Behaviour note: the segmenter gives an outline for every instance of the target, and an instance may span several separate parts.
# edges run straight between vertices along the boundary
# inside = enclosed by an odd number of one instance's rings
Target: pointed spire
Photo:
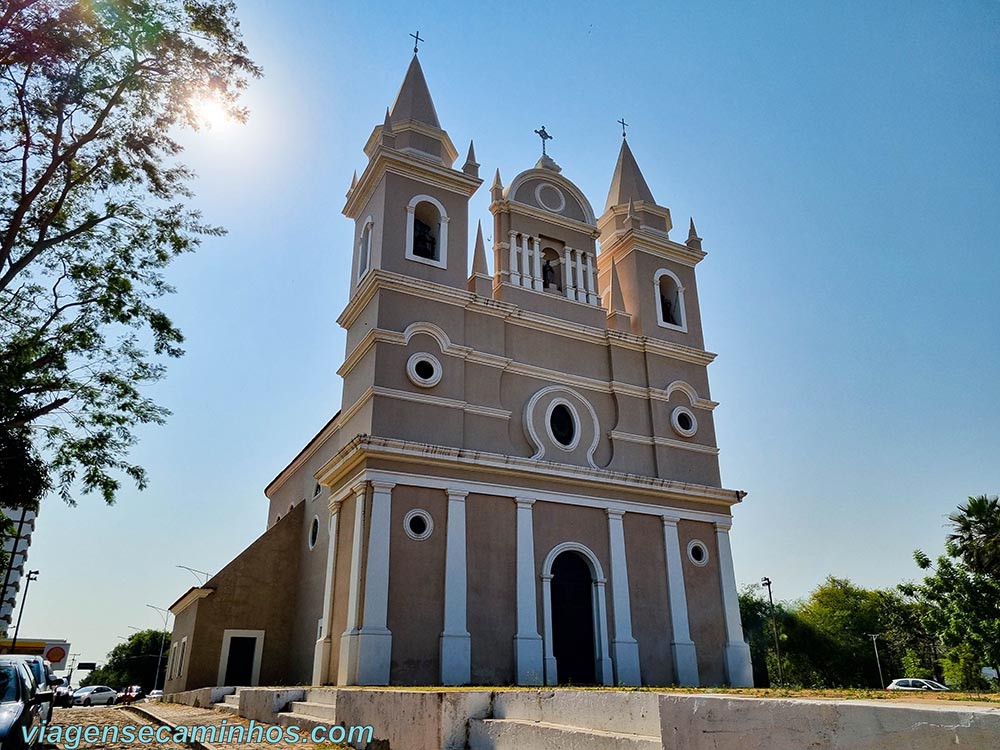
[[[641,219],[637,216],[632,198],[630,197],[628,201],[628,207],[626,217],[626,227],[634,229],[639,229],[641,226]]]
[[[473,275],[477,275],[489,276],[485,247],[482,228],[480,220],[477,227],[477,235],[474,250],[474,254],[472,271]]]
[[[414,54],[396,98],[391,108],[392,117],[398,122],[413,120],[440,129],[440,124],[418,57]]]
[[[495,173],[494,181],[491,187],[491,201],[497,201],[502,200],[503,196],[503,186],[499,170],[498,168]]]
[[[630,200],[643,201],[655,204],[654,198],[628,145],[627,140],[623,139],[607,200],[606,210],[616,206],[624,204]]]
[[[355,189],[357,185],[358,181],[357,172],[358,171],[354,170],[350,187],[346,194],[347,197],[349,197]]]
[[[697,250],[702,250],[702,239],[697,234],[693,218],[690,219],[689,234],[685,244],[690,248]]]
[[[387,106],[384,119],[383,128],[383,135],[393,135],[393,131],[391,121],[391,114],[389,109]]]
[[[463,172],[470,175],[478,178],[480,165],[476,160],[473,141],[471,139],[466,161],[463,167]]]

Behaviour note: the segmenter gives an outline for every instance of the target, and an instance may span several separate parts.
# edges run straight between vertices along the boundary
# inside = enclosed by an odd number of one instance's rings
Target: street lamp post
[[[154,677],[154,689],[158,689],[158,684],[165,641],[165,637],[167,628],[167,620],[170,613],[169,610],[147,604],[146,606],[159,612],[163,618],[163,630],[161,634],[161,643],[158,658],[156,670]]]
[[[39,574],[38,570],[29,571],[26,579],[25,590],[22,596],[21,605],[19,611],[13,639],[11,645],[10,653],[16,653],[16,647],[18,638],[21,619],[25,607],[27,594],[32,581],[37,580]]]
[[[761,578],[761,583],[767,588],[769,597],[771,621],[777,661],[779,684],[783,684],[783,674],[780,651],[779,641],[776,623],[775,611],[772,593],[772,581],[766,576]]]
[[[881,686],[884,690],[885,684],[883,674],[881,668],[879,655],[877,645],[877,639],[880,634],[865,634],[872,639],[879,674]]]

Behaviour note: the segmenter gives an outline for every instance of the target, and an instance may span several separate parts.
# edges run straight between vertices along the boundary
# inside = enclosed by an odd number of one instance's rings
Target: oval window
[[[571,446],[576,436],[576,427],[574,418],[568,407],[564,404],[557,404],[552,410],[550,417],[550,426],[552,434],[556,442],[565,447]]]
[[[308,544],[310,549],[313,549],[317,543],[319,530],[319,522],[318,517],[314,517],[310,528]]]
[[[700,567],[708,564],[708,551],[704,544],[699,540],[692,540],[689,544],[687,550],[688,556],[692,563]]]
[[[404,531],[412,540],[421,541],[427,539],[431,534],[433,530],[433,522],[431,516],[427,511],[420,509],[413,509],[407,513],[404,519]]]
[[[407,374],[409,378],[415,385],[426,388],[431,388],[440,382],[442,375],[441,365],[437,358],[427,353],[421,352],[411,356],[407,363]]]

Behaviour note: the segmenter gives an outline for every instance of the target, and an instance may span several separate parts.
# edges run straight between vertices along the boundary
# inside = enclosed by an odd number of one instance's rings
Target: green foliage
[[[104,665],[90,672],[80,683],[81,687],[92,685],[106,685],[119,690],[125,687],[136,684],[141,685],[145,693],[153,689],[154,683],[162,689],[164,682],[163,678],[170,645],[170,634],[159,630],[149,629],[134,633],[128,640],[117,645],[108,655]],[[158,659],[160,666],[159,676],[156,671]],[[162,652],[162,659],[158,658]]]
[[[960,505],[958,511],[948,516],[954,530],[947,536],[946,549],[951,557],[960,558],[971,571],[989,576],[995,579],[1000,579],[1000,497],[981,495],[977,497],[969,497],[965,505]]]
[[[946,682],[951,686],[964,690],[975,691],[984,690],[989,687],[988,682],[982,674],[982,669],[984,665],[982,655],[976,647],[970,642],[962,642],[950,649],[946,655],[944,668]]]
[[[909,678],[930,679],[934,678],[933,672],[926,667],[924,659],[913,649],[908,649],[902,659],[902,676]]]
[[[183,149],[172,137],[178,126],[198,126],[196,98],[212,97],[238,119],[246,117],[237,101],[249,78],[260,75],[241,39],[233,2],[202,0],[10,0],[0,5],[0,429],[5,465],[26,467],[26,486],[0,498],[15,505],[33,501],[53,483],[68,503],[76,485],[113,503],[123,473],[142,488],[147,480],[144,470],[127,459],[138,425],[163,422],[168,412],[141,391],[164,374],[163,358],[181,356],[182,335],[155,302],[171,290],[163,271],[176,256],[196,249],[202,236],[222,234],[187,206],[192,172],[174,160]]]

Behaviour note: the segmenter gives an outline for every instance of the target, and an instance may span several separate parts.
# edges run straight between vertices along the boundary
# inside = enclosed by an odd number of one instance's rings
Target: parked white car
[[[152,701],[157,701],[162,699],[163,695],[163,690],[152,690],[147,696],[147,700]]]
[[[950,691],[950,688],[933,680],[925,679],[908,678],[894,680],[887,686],[886,690],[921,691]]]
[[[114,705],[118,692],[107,686],[89,686],[81,688],[74,693],[72,699],[72,705],[76,706],[107,705]]]

